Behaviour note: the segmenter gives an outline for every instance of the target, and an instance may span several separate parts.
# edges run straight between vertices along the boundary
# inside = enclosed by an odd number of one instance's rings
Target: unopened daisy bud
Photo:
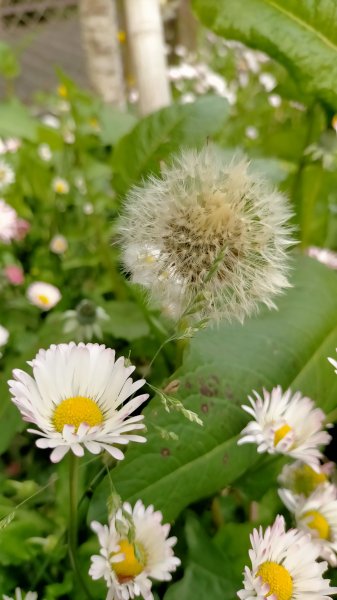
[[[58,234],[54,236],[50,242],[49,248],[53,253],[58,254],[60,255],[65,253],[68,248],[68,243],[66,239],[63,235]]]
[[[130,503],[124,503],[107,526],[94,521],[90,526],[97,535],[100,543],[100,554],[91,557],[92,562],[89,573],[93,580],[104,578],[108,588],[108,598],[128,600],[140,596],[147,600],[151,600],[153,596],[151,591],[152,579],[160,581],[168,581],[172,578],[172,574],[180,564],[180,560],[174,556],[172,548],[178,540],[174,537],[168,538],[170,527],[166,524],[162,524],[162,514],[151,506],[145,507],[139,499],[132,510]]]
[[[52,153],[51,149],[49,145],[44,143],[39,145],[37,151],[39,156],[43,161],[48,162],[50,161],[52,157]]]
[[[27,296],[30,302],[42,310],[47,311],[54,307],[61,299],[61,294],[59,289],[53,285],[45,282],[38,281],[31,284],[30,285],[27,290]]]
[[[253,418],[243,430],[238,444],[251,443],[257,444],[259,453],[266,452],[270,454],[284,454],[301,461],[319,472],[320,466],[320,460],[323,456],[319,448],[329,443],[332,437],[323,428],[326,416],[322,410],[316,407],[311,399],[303,397],[299,391],[292,395],[291,391],[282,392],[281,386],[277,386],[270,393],[263,389],[263,398],[254,390],[255,399],[249,396],[251,406],[241,406]]]
[[[237,593],[240,600],[260,600],[270,598],[274,600],[331,600],[331,595],[337,593],[337,587],[330,587],[330,581],[321,577],[327,568],[327,562],[318,562],[319,550],[312,542],[310,536],[302,531],[291,529],[286,532],[284,518],[278,514],[273,525],[263,532],[262,528],[254,529],[250,537],[252,547],[249,553],[252,568],[245,567],[244,578],[244,588]]]
[[[122,356],[115,361],[115,351],[100,344],[71,344],[52,345],[48,350],[40,350],[36,356],[29,364],[32,368],[34,377],[19,369],[13,371],[14,379],[8,382],[13,401],[20,411],[24,420],[34,424],[36,428],[27,430],[39,436],[36,443],[39,448],[52,448],[51,462],[59,462],[69,450],[77,456],[84,456],[84,448],[95,455],[105,450],[116,460],[122,460],[125,456],[118,446],[123,446],[131,442],[145,442],[146,438],[136,433],[144,428],[143,415],[129,416],[134,412],[148,399],[148,393],[131,398],[146,382],[142,379],[134,382],[130,376],[135,366],[126,367]]]
[[[278,478],[278,482],[285,488],[290,490],[293,494],[297,495],[308,496],[319,487],[330,485],[329,479],[333,472],[335,467],[334,463],[330,462],[321,465],[314,470],[308,465],[300,461],[295,461],[294,463],[284,466],[281,473]]]
[[[57,194],[64,195],[69,193],[69,188],[70,190],[69,184],[65,179],[58,177],[57,177],[53,179],[52,185],[53,189]]]
[[[325,487],[319,487],[307,498],[294,495],[290,490],[283,489],[279,490],[279,495],[289,511],[293,513],[295,518],[296,527],[309,533],[312,537],[312,541],[318,549],[319,556],[328,561],[331,566],[337,566],[337,490],[335,486],[331,484]]]
[[[32,592],[30,591],[26,593],[22,592],[21,588],[16,588],[15,590],[15,594],[14,598],[9,596],[5,595],[2,596],[3,600],[37,600],[38,596],[36,592]]]
[[[191,318],[236,319],[243,321],[244,317],[256,311],[261,302],[270,308],[275,307],[273,297],[289,286],[287,278],[288,263],[285,250],[291,243],[290,228],[286,223],[291,214],[287,201],[283,195],[275,191],[256,174],[250,171],[247,160],[234,160],[226,164],[221,154],[210,146],[200,152],[186,151],[174,159],[172,166],[163,166],[161,179],[153,177],[142,185],[131,190],[126,201],[120,223],[120,238],[123,249],[123,259],[126,270],[131,273],[132,280],[148,288],[153,299],[178,319],[188,310]],[[192,315],[190,308],[199,297],[198,310]]]
[[[23,284],[24,280],[24,273],[22,267],[14,264],[12,265],[7,265],[4,269],[4,273],[7,279],[11,284],[16,286],[19,285]]]

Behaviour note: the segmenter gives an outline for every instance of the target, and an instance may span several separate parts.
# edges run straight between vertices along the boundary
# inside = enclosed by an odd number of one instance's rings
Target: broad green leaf
[[[149,326],[145,319],[144,315],[139,307],[136,303],[127,301],[123,302],[117,301],[112,301],[104,303],[104,308],[109,316],[109,321],[104,323],[104,331],[110,333],[115,337],[131,341],[149,334]]]
[[[215,545],[203,529],[197,518],[193,515],[189,515],[186,524],[185,530],[189,553],[188,556],[188,563],[183,578],[175,584],[171,585],[164,597],[164,600],[179,600],[182,598],[185,600],[205,600],[211,594],[212,600],[233,600],[239,587],[240,578],[233,577],[232,563],[226,550],[223,552],[221,547]]]
[[[16,99],[10,101],[5,103],[0,103],[0,136],[12,136],[21,138],[21,137],[31,141],[35,141],[37,137],[38,122],[30,115],[26,107]]]
[[[205,25],[216,33],[230,39],[238,40],[250,46],[264,51],[284,65],[306,92],[316,95],[333,106],[337,106],[336,80],[337,76],[337,5],[335,0],[321,0],[317,2],[310,0],[223,0],[193,0],[193,6],[197,14]]]
[[[196,411],[205,423],[203,428],[184,419],[180,414],[166,413],[157,400],[152,401],[145,411],[145,420],[149,430],[147,443],[143,445],[131,445],[124,460],[112,473],[114,483],[122,498],[134,501],[141,497],[146,504],[153,503],[163,511],[166,519],[174,519],[185,506],[202,498],[209,496],[238,479],[259,460],[254,445],[237,446],[238,434],[248,420],[240,407],[252,390],[270,389],[278,384],[298,390],[312,397],[327,413],[337,406],[337,378],[326,357],[334,355],[337,344],[337,278],[335,273],[309,258],[298,257],[294,265],[293,288],[278,300],[279,311],[263,311],[260,316],[247,320],[245,326],[222,324],[217,328],[202,331],[192,341],[181,368],[174,377],[180,380],[179,396],[186,408]],[[98,488],[93,500],[89,518],[105,518],[109,484],[107,480]],[[155,426],[159,426],[180,436],[178,441],[163,439]]]
[[[122,138],[116,146],[113,156],[114,185],[118,192],[125,193],[131,185],[138,183],[145,176],[150,173],[159,174],[161,161],[166,160],[172,152],[177,152],[181,147],[202,145],[206,143],[208,138],[218,132],[224,125],[228,117],[228,102],[222,98],[209,96],[198,99],[195,103],[186,105],[173,105],[148,116],[139,122],[128,135]]]
[[[126,135],[133,128],[137,121],[136,117],[129,113],[122,112],[108,105],[104,105],[101,110],[99,115],[101,128],[99,134],[102,143],[108,145],[114,145],[121,137]]]

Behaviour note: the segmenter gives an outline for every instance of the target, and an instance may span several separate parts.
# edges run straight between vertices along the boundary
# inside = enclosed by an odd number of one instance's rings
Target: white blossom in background
[[[1,325],[0,326],[0,347],[1,347],[7,344],[9,337],[9,332],[6,328]]]
[[[310,535],[296,529],[285,530],[284,518],[278,514],[273,525],[263,532],[262,528],[254,529],[250,537],[252,547],[249,553],[252,568],[245,567],[244,578],[244,588],[237,593],[240,600],[264,600],[268,599],[275,600],[331,600],[331,595],[337,593],[337,587],[330,587],[330,580],[322,578],[327,568],[327,562],[318,562],[319,552],[317,546],[312,543]]]
[[[14,598],[6,595],[3,595],[3,600],[37,600],[38,596],[36,592],[32,592],[30,591],[26,593],[22,592],[21,588],[16,588],[15,590],[15,594]]]
[[[118,446],[134,442],[145,442],[146,438],[134,433],[144,429],[143,415],[129,416],[135,411],[148,399],[148,393],[131,398],[145,383],[144,379],[133,381],[130,375],[135,370],[135,366],[126,366],[124,357],[115,358],[115,351],[100,344],[76,344],[72,342],[68,344],[51,345],[47,350],[41,349],[33,360],[28,363],[33,369],[33,377],[18,368],[13,371],[13,380],[9,381],[10,393],[24,420],[34,424],[36,428],[27,430],[38,436],[36,444],[39,448],[52,448],[51,461],[57,463],[70,451],[77,456],[83,456],[85,449],[94,454],[98,454],[104,450],[117,460],[122,460],[125,456]]]
[[[274,296],[289,286],[287,275],[289,267],[286,248],[292,244],[291,228],[287,223],[291,212],[286,198],[271,187],[258,175],[250,170],[247,160],[225,160],[220,152],[209,146],[200,151],[185,151],[175,158],[170,166],[163,165],[161,178],[152,177],[139,186],[132,188],[126,199],[119,226],[125,269],[131,273],[132,280],[148,288],[152,299],[175,318],[180,318],[199,297],[198,318],[225,319],[243,321],[245,316],[256,312],[260,303],[275,309]]]
[[[173,573],[180,564],[180,560],[174,555],[172,548],[178,540],[174,537],[168,537],[170,529],[168,524],[162,524],[162,512],[154,510],[153,506],[145,507],[139,499],[132,510],[130,503],[124,503],[122,509],[119,509],[108,525],[102,525],[95,521],[91,525],[98,537],[100,544],[100,554],[91,557],[92,562],[89,573],[93,580],[104,578],[108,588],[107,600],[126,600],[141,596],[146,600],[153,600],[152,587],[152,579],[159,581],[170,581]],[[134,542],[130,541],[129,536],[131,529],[134,533]]]
[[[67,240],[63,235],[59,234],[56,234],[51,240],[49,246],[50,250],[54,253],[60,255],[64,254],[67,250],[68,248],[68,244]]]
[[[54,307],[61,299],[61,293],[59,289],[55,286],[51,284],[45,282],[37,281],[29,285],[27,289],[27,297],[30,302],[42,310],[47,311]]]
[[[10,138],[4,139],[0,138],[0,155],[6,154],[9,153],[16,153],[19,148],[20,148],[22,143],[20,139],[18,138]]]
[[[52,158],[52,152],[50,147],[48,144],[44,143],[45,144],[40,144],[37,149],[38,154],[42,161],[49,162]]]
[[[0,199],[0,241],[8,245],[12,240],[16,238],[17,232],[17,227],[18,217],[16,211],[2,199]]]
[[[41,119],[42,123],[48,127],[52,128],[53,129],[59,129],[60,127],[60,122],[59,118],[54,115],[50,114],[46,114],[48,115],[44,115]]]
[[[2,160],[0,160],[0,190],[4,189],[10,185],[15,181],[15,175],[14,171],[10,165],[6,162]]]
[[[64,324],[63,329],[64,333],[71,333],[73,338],[76,341],[91,341],[93,338],[102,339],[103,335],[101,326],[110,319],[109,317],[102,307],[97,306],[92,302],[88,300],[82,300],[78,305],[75,310],[68,310],[63,314]]]
[[[326,414],[319,408],[315,407],[314,402],[309,398],[302,396],[300,392],[292,394],[291,390],[284,391],[279,385],[270,392],[263,390],[263,398],[254,390],[254,398],[249,396],[250,406],[245,405],[241,407],[253,418],[243,430],[238,444],[253,443],[257,445],[257,451],[261,453],[266,452],[270,454],[284,454],[301,461],[319,472],[320,466],[320,461],[323,457],[320,447],[330,443],[331,437],[324,429]]]
[[[331,484],[324,487],[320,486],[311,495],[306,498],[295,495],[289,490],[283,489],[279,490],[279,495],[286,506],[294,515],[296,527],[305,531],[311,535],[313,542],[317,547],[320,557],[328,561],[331,566],[337,566],[337,491],[336,486]]]
[[[310,466],[301,461],[298,460],[290,464],[285,465],[278,477],[278,482],[282,487],[290,490],[294,494],[300,496],[308,496],[319,487],[325,487],[331,484],[330,479],[335,471],[335,463],[331,462],[324,463],[317,466],[315,470]]]
[[[325,249],[317,247],[311,246],[306,251],[308,255],[312,258],[314,258],[320,262],[333,269],[337,269],[337,253],[328,249]]]
[[[60,177],[55,177],[52,182],[52,185],[54,192],[61,195],[65,195],[69,193],[70,187],[68,182],[64,179]]]

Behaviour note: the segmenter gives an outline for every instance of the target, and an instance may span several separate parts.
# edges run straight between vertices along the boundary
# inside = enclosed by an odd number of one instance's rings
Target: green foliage
[[[254,48],[262,50],[283,64],[303,89],[337,108],[337,98],[335,84],[337,73],[337,33],[335,25],[337,14],[337,8],[334,0],[322,0],[318,4],[309,0],[298,2],[294,0],[236,0],[193,0],[193,5],[198,15],[205,24],[216,33],[225,37],[238,40]]]
[[[137,124],[134,129],[117,144],[113,155],[114,185],[119,193],[125,193],[131,185],[139,183],[141,178],[151,173],[157,175],[160,171],[160,164],[169,158],[170,154],[178,151],[182,147],[197,147],[205,144],[208,138],[221,130],[224,126],[228,117],[228,105],[225,100],[214,96],[201,98],[191,105],[175,105],[157,112],[147,117]]]
[[[114,471],[114,483],[121,496],[133,502],[140,497],[146,504],[155,503],[169,521],[176,518],[182,509],[191,503],[211,495],[239,479],[259,461],[254,445],[237,446],[238,435],[248,420],[240,407],[254,389],[261,393],[263,387],[269,390],[279,383],[285,389],[300,390],[311,397],[328,413],[336,406],[337,381],[326,357],[334,353],[337,340],[336,312],[337,282],[335,274],[310,259],[297,259],[292,281],[294,288],[278,301],[279,311],[264,311],[259,317],[249,320],[244,326],[223,324],[216,328],[198,333],[191,343],[182,366],[173,378],[180,380],[179,398],[186,408],[197,412],[204,422],[204,428],[183,419],[176,413],[167,414],[156,400],[144,411],[148,428],[147,445],[130,447],[125,459]],[[109,481],[105,479],[95,494],[89,514],[89,520],[94,518],[103,519],[106,512],[106,499],[109,494]],[[264,493],[268,481],[255,470],[249,491],[258,499],[260,484]],[[179,440],[163,440],[152,423],[175,433]],[[279,464],[269,481],[273,480],[280,468]]]

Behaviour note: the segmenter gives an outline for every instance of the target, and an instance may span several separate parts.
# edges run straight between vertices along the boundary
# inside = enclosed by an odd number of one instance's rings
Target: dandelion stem
[[[78,460],[71,451],[69,454],[69,516],[68,539],[68,546],[71,565],[79,583],[87,599],[92,600],[92,597],[87,588],[82,576],[77,560],[77,547],[78,525],[78,497],[79,465]]]

